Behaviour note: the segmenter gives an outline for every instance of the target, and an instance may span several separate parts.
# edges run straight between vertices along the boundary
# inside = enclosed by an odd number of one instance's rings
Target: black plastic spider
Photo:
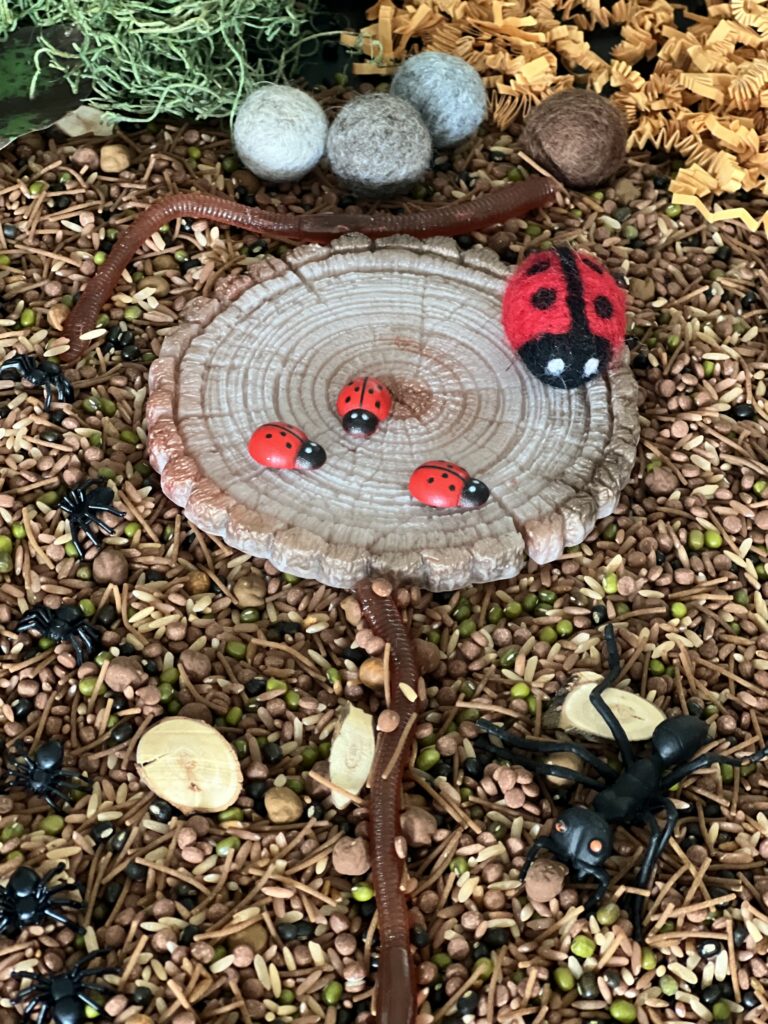
[[[71,489],[59,500],[58,507],[68,518],[73,542],[79,557],[83,558],[83,550],[78,539],[78,532],[81,530],[90,543],[98,548],[102,541],[94,531],[92,524],[96,526],[105,534],[112,535],[116,531],[94,513],[101,512],[121,518],[125,518],[125,513],[114,508],[112,502],[114,496],[109,487],[97,480],[90,480],[82,485]]]
[[[85,904],[81,901],[71,899],[63,894],[80,889],[75,883],[69,883],[50,887],[49,883],[55,875],[64,869],[64,865],[58,865],[41,877],[33,870],[25,866],[17,868],[10,877],[5,888],[0,889],[0,934],[6,934],[10,939],[16,938],[25,927],[36,924],[43,924],[49,919],[80,932],[85,930],[60,912],[64,909],[81,910]]]
[[[40,360],[33,356],[23,355],[17,355],[7,360],[0,365],[0,379],[18,375],[19,380],[26,380],[34,387],[41,387],[44,392],[44,408],[46,412],[50,407],[54,391],[59,402],[72,402],[74,397],[73,387],[57,363],[47,360]]]
[[[70,791],[90,789],[90,783],[76,772],[62,767],[64,754],[62,745],[57,741],[51,740],[40,747],[35,754],[31,756],[25,752],[18,753],[7,761],[5,788],[22,787],[32,794],[41,796],[53,811],[59,812],[60,808],[53,798],[65,803],[72,803]]]
[[[648,826],[650,837],[635,884],[639,889],[647,889],[655,865],[674,831],[680,813],[667,794],[695,771],[716,764],[743,767],[768,757],[768,745],[742,759],[713,753],[694,756],[707,740],[708,724],[695,716],[682,716],[658,724],[650,739],[652,751],[644,757],[636,757],[624,729],[602,695],[618,680],[621,671],[613,625],[607,624],[604,636],[608,655],[609,673],[591,692],[590,701],[609,729],[620,751],[624,769],[616,771],[584,746],[575,742],[525,739],[481,719],[474,724],[502,742],[500,747],[481,739],[475,741],[479,748],[541,775],[566,779],[597,791],[591,806],[571,806],[557,817],[550,835],[538,837],[529,850],[520,876],[523,880],[538,853],[544,849],[569,866],[577,882],[593,877],[599,885],[584,907],[585,914],[593,913],[605,894],[610,882],[604,863],[611,855],[614,826]],[[568,752],[577,756],[601,776],[599,780],[567,767],[547,764],[525,756],[518,751],[545,754]],[[644,897],[637,895],[632,898],[631,913],[635,938],[642,942]],[[604,609],[597,609],[595,622],[605,621]],[[657,820],[659,814],[666,815],[661,828]]]
[[[78,667],[92,655],[99,640],[99,634],[96,628],[88,622],[80,607],[76,605],[62,606],[54,610],[40,604],[23,613],[17,627],[17,633],[36,631],[54,642],[71,642]]]
[[[89,979],[102,976],[110,971],[109,967],[87,968],[86,965],[95,959],[105,957],[107,950],[97,950],[84,956],[68,969],[56,974],[43,975],[26,971],[13,972],[11,977],[32,982],[11,1000],[15,1004],[26,1002],[21,1021],[43,1024],[47,1017],[56,1024],[81,1024],[85,1019],[85,1006],[100,1014],[102,1008],[89,993],[107,997],[113,995],[115,990],[110,986],[97,983]]]

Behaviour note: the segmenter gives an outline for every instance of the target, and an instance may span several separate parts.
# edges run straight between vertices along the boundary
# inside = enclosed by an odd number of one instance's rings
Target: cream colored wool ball
[[[235,149],[242,163],[259,178],[271,182],[288,182],[300,179],[315,167],[324,154],[328,127],[326,115],[319,103],[312,97],[301,90],[287,86],[272,84],[256,89],[247,96],[238,110],[233,127],[233,141]]]
[[[404,193],[424,177],[430,166],[432,154],[432,141],[428,130],[415,108],[405,100],[387,94],[371,93],[354,99],[342,108],[330,128],[327,143],[327,154],[332,170],[344,187],[357,196],[379,197]]]
[[[396,72],[392,81],[391,93],[411,103],[420,114],[431,134],[435,147],[439,149],[455,146],[469,138],[476,132],[484,119],[487,107],[486,91],[481,75],[462,58],[446,53],[434,51],[424,51],[407,59]]]

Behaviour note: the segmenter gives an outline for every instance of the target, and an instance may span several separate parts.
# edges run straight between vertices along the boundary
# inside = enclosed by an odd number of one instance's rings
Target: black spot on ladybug
[[[613,316],[614,310],[613,305],[607,297],[603,296],[598,296],[594,302],[595,311],[601,319],[609,319]]]
[[[447,473],[443,473],[442,476],[443,479],[447,479],[448,478],[448,474]]]
[[[605,273],[605,268],[596,262],[586,258],[584,260],[585,265],[597,273],[601,274]]]
[[[290,450],[293,447],[291,442],[286,442],[285,447]]]
[[[434,482],[434,477],[429,477],[427,481],[428,484],[433,484]]]
[[[349,403],[351,400],[351,396],[347,396],[345,399],[345,403]]]
[[[532,303],[537,310],[545,310],[551,307],[554,303],[556,299],[556,292],[550,288],[541,288],[532,296]]]
[[[272,433],[267,433],[266,436],[267,439],[271,439],[273,437]]]
[[[549,260],[545,259],[535,263],[526,269],[526,276],[533,276],[542,272],[548,269],[550,264]]]
[[[452,491],[452,492],[456,490],[456,486],[454,484],[450,484],[449,486],[449,490]]]
[[[377,409],[381,408],[381,403],[378,399],[375,403],[375,406]]]
[[[281,437],[285,437],[286,436],[286,432],[285,431],[281,431],[280,434]]]

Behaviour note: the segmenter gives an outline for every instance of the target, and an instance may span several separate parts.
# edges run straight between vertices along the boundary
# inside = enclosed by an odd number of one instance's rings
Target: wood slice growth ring
[[[350,234],[328,246],[297,247],[283,262],[269,257],[251,267],[250,275],[223,281],[216,298],[192,300],[180,326],[169,332],[151,369],[148,413],[150,458],[166,493],[197,526],[251,556],[267,558],[281,570],[345,589],[367,575],[389,573],[437,592],[517,575],[530,557],[542,565],[585,538],[597,520],[611,513],[630,474],[638,441],[637,389],[625,355],[607,376],[573,392],[554,389],[533,378],[506,342],[501,325],[501,301],[510,270],[490,249],[463,251],[450,239],[419,240],[400,236],[376,241]],[[488,485],[492,496],[483,508],[471,510],[436,510],[417,504],[408,494],[409,474],[428,458],[456,462]],[[327,463],[316,471],[273,471],[261,467],[248,456],[248,442],[257,425],[276,420],[294,424],[327,450]],[[337,393],[353,376],[372,374],[390,387],[395,397],[392,414],[371,439],[359,440],[346,436],[334,411]]]

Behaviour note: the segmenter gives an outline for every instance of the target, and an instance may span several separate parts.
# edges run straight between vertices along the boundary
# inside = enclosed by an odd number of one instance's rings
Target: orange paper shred
[[[370,23],[357,35],[346,32],[341,41],[364,58],[354,66],[356,74],[392,75],[403,58],[422,49],[456,53],[474,66],[486,81],[491,119],[501,130],[523,120],[532,107],[553,93],[579,85],[601,92],[610,86],[612,99],[623,111],[630,127],[629,149],[655,148],[686,161],[670,185],[674,202],[695,207],[708,222],[739,221],[752,230],[768,230],[768,212],[759,217],[745,208],[719,205],[745,192],[768,198],[768,1],[739,0],[709,5],[707,16],[687,14],[682,22],[675,18],[675,6],[665,0],[618,0],[609,7],[598,0],[381,0],[366,12]],[[608,62],[590,48],[589,32],[612,26],[621,34]]]

